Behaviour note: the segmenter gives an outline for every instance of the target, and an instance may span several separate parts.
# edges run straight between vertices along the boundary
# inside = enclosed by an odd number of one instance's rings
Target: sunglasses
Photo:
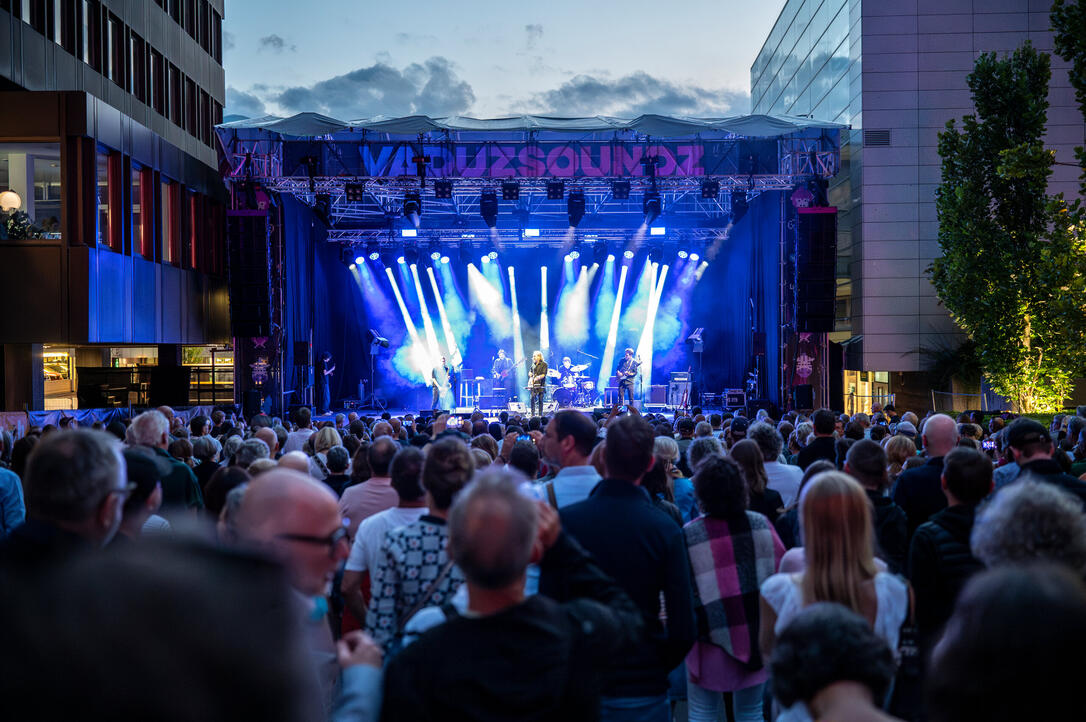
[[[327,536],[323,537],[309,535],[285,533],[277,535],[277,538],[315,545],[319,545],[328,547],[330,557],[334,557],[336,549],[339,543],[347,541],[348,531],[346,527],[340,527]]]

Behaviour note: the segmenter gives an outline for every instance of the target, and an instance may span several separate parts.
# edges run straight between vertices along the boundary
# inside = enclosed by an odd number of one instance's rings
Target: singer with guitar
[[[638,373],[641,362],[639,357],[635,358],[633,348],[626,348],[624,358],[620,361],[616,370],[616,377],[618,381],[619,395],[619,404],[621,405],[624,399],[628,399],[628,406],[634,406],[634,380]]]
[[[527,388],[530,392],[530,407],[532,415],[542,416],[543,412],[543,403],[546,386],[546,380],[548,367],[541,352],[537,350],[532,355],[533,364],[531,369],[529,383]]]
[[[430,382],[432,388],[433,396],[432,410],[437,410],[441,408],[441,401],[443,394],[449,389],[449,368],[445,357],[442,355],[440,365],[434,366]]]

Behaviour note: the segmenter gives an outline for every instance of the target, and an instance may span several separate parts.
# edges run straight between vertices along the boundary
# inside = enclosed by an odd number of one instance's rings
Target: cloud
[[[465,113],[475,103],[475,97],[471,84],[459,78],[451,62],[443,57],[435,56],[421,63],[414,63],[399,70],[384,61],[305,86],[288,87],[272,99],[286,113],[312,111],[346,120],[381,115],[399,115],[422,114],[440,116]]]
[[[234,50],[236,43],[234,34],[228,31],[223,31],[223,46],[224,50]]]
[[[262,51],[267,50],[271,52],[280,53],[287,51],[293,52],[296,51],[296,46],[290,43],[280,35],[276,34],[260,37],[258,50]]]
[[[226,92],[226,103],[223,116],[240,115],[252,118],[266,115],[266,110],[263,101],[256,95],[239,90],[233,87],[228,86]]]
[[[543,28],[542,24],[528,24],[524,26],[526,37],[526,47],[529,49],[534,49],[543,36]]]
[[[749,108],[749,95],[742,91],[726,89],[711,89],[655,77],[641,71],[618,78],[611,78],[605,75],[577,75],[554,89],[537,93],[518,105],[525,111],[569,116],[608,115],[627,117],[650,113],[668,115],[706,117],[745,114]]]
[[[399,44],[419,43],[420,44],[432,44],[437,42],[437,37],[431,34],[419,34],[403,32],[395,33],[395,41]]]

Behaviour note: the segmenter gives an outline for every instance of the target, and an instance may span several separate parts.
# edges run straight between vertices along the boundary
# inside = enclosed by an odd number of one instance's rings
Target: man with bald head
[[[269,458],[274,460],[278,458],[279,446],[279,442],[278,437],[274,430],[270,427],[260,427],[253,436],[263,441],[267,444],[269,451]]]
[[[934,514],[947,507],[947,501],[942,489],[943,457],[957,445],[959,437],[956,421],[946,414],[937,414],[928,418],[924,423],[921,436],[924,454],[927,460],[924,465],[902,472],[895,483],[892,493],[893,500],[906,514],[908,535],[910,539],[918,526],[926,522]]]
[[[454,504],[449,517],[449,552],[467,580],[469,609],[464,616],[448,611],[452,618],[423,634],[392,660],[386,678],[382,720],[457,719],[582,719],[595,717],[599,705],[597,679],[599,666],[622,652],[627,643],[640,635],[643,625],[640,612],[623,590],[602,572],[588,554],[562,531],[557,513],[546,504],[528,499],[516,489],[525,478],[514,471],[495,469],[482,473]],[[541,595],[525,597],[526,567],[537,562],[545,569],[560,569],[569,583],[570,600],[563,604]]]
[[[279,466],[288,469],[293,470],[309,476],[309,458],[303,451],[291,451],[284,454],[279,460]]]
[[[328,607],[327,597],[333,577],[349,551],[343,520],[338,511],[335,495],[324,485],[305,475],[291,470],[275,469],[254,478],[245,490],[235,524],[241,541],[266,553],[281,563],[285,569],[312,658],[314,672],[321,686],[325,709],[335,718],[375,720],[378,714],[381,656],[379,648],[360,632],[354,632],[335,643],[327,617]]]

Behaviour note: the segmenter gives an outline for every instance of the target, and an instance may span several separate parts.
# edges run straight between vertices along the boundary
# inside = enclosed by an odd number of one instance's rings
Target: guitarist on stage
[[[541,352],[537,350],[533,354],[533,364],[531,369],[529,383],[528,387],[530,392],[530,406],[532,414],[542,417],[543,411],[543,403],[546,386],[546,379],[548,368]],[[536,411],[537,407],[538,401],[538,411]]]
[[[621,405],[624,399],[628,397],[628,406],[634,406],[634,380],[639,371],[641,360],[634,357],[634,350],[631,348],[626,348],[624,357],[619,363],[616,372],[619,390],[619,404]]]
[[[437,410],[441,408],[441,400],[444,393],[448,390],[449,376],[449,368],[444,355],[441,358],[441,364],[433,369],[430,383],[432,388],[433,396],[432,410]]]
[[[509,382],[512,369],[514,365],[512,360],[507,357],[503,349],[498,349],[498,356],[493,363],[491,373],[494,380],[494,395],[501,397],[503,403],[506,402],[509,396]]]

